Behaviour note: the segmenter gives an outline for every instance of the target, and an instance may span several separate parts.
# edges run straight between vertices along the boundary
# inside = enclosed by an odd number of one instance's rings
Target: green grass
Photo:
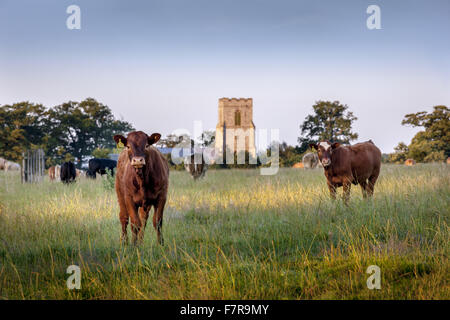
[[[276,176],[260,176],[258,170],[227,170],[209,171],[203,180],[194,182],[186,172],[171,172],[168,203],[164,215],[164,247],[158,246],[151,222],[147,227],[142,247],[119,246],[120,226],[115,191],[107,189],[101,179],[94,181],[81,180],[75,184],[66,186],[59,182],[21,185],[17,174],[0,172],[0,299],[449,299],[449,263],[450,165],[429,164],[411,167],[384,165],[372,200],[363,201],[359,187],[352,186],[352,196],[348,207],[339,201],[330,201],[322,170],[282,169]],[[82,290],[68,290],[66,286],[66,268],[73,264],[80,266],[82,273]],[[368,290],[366,268],[373,263],[381,268],[381,290]]]

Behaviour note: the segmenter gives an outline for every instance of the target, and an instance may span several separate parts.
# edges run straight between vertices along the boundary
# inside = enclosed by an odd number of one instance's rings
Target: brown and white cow
[[[86,171],[80,169],[76,169],[76,175],[77,179],[79,177],[86,177]]]
[[[360,185],[362,190],[363,196],[365,198],[373,195],[375,184],[379,175],[381,164],[381,152],[370,139],[369,141],[349,146],[342,146],[339,142],[331,143],[328,141],[323,141],[318,144],[310,144],[310,147],[317,150],[319,159],[324,168],[324,173],[327,179],[327,182],[331,197],[334,199],[336,198],[336,188],[342,186],[344,191],[344,201],[347,202],[350,196],[351,183]]]
[[[120,208],[120,220],[122,227],[122,231],[121,242],[128,242],[127,231],[127,227],[129,219],[131,220],[132,239],[133,244],[140,243],[143,241],[144,231],[151,207],[154,206],[153,225],[157,233],[158,242],[162,245],[163,241],[162,233],[163,213],[167,197],[169,172],[168,164],[166,159],[152,144],[156,143],[162,136],[158,133],[154,133],[150,136],[141,131],[136,131],[128,134],[126,138],[120,135],[115,135],[114,139],[116,143],[122,142],[125,146],[118,159],[115,187]]]

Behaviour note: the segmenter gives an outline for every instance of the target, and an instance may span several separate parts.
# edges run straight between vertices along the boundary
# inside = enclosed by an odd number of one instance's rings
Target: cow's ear
[[[159,141],[161,137],[161,134],[157,133],[153,133],[152,135],[148,137],[148,144],[151,145]]]
[[[115,135],[114,137],[114,141],[115,141],[117,145],[121,142],[123,145],[124,146],[128,145],[127,144],[127,139],[121,135]]]
[[[317,144],[311,143],[310,142],[309,147],[313,150],[318,150],[318,148]]]
[[[332,149],[335,149],[341,146],[342,145],[338,142],[333,142],[335,143],[331,144]]]

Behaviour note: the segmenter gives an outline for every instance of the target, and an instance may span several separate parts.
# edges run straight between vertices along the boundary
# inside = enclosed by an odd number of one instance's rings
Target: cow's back
[[[358,180],[363,179],[367,179],[375,173],[379,172],[381,164],[381,151],[371,142],[363,142],[348,147],[351,151],[351,165],[353,176]]]

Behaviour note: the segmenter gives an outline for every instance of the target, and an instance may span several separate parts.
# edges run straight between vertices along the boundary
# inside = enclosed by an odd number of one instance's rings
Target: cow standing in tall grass
[[[63,163],[63,164],[60,169],[60,178],[63,183],[68,184],[76,181],[76,169],[74,163],[70,161],[67,162]]]
[[[117,168],[115,187],[120,208],[120,220],[122,227],[122,232],[121,239],[122,243],[128,242],[127,227],[129,219],[131,220],[132,240],[133,244],[142,243],[145,229],[150,209],[154,206],[153,225],[157,233],[158,243],[163,244],[162,228],[164,207],[166,202],[168,189],[169,167],[166,159],[152,144],[156,143],[162,136],[158,133],[154,133],[150,136],[141,131],[136,131],[128,134],[126,138],[120,135],[115,135],[114,139],[117,144],[121,141],[125,147],[119,156]]]
[[[369,141],[349,146],[341,146],[339,142],[331,143],[328,141],[323,141],[318,144],[310,144],[310,147],[317,150],[319,159],[324,168],[324,173],[327,179],[328,186],[332,199],[336,199],[336,188],[343,186],[344,195],[344,202],[348,202],[350,195],[351,184],[360,184],[364,198],[372,196],[374,191],[374,187],[380,172],[381,162],[381,152],[370,139]]]

